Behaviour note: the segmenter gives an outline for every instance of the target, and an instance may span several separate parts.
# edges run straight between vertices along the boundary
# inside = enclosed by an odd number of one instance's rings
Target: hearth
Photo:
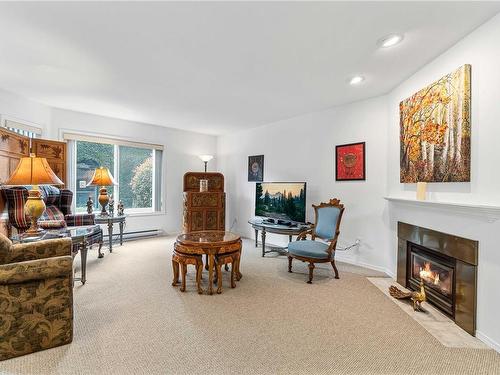
[[[471,240],[404,223],[398,222],[398,264],[397,281],[408,288],[414,290],[419,290],[422,279],[426,290],[427,300],[451,318],[461,327],[472,335],[475,335],[476,313],[476,302],[478,242]]]

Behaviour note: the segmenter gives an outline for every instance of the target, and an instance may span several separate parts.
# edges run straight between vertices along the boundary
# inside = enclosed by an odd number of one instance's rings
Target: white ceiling
[[[233,2],[173,3],[115,2],[55,3],[0,3],[0,87],[51,106],[212,134],[219,134],[256,126],[345,103],[384,94],[465,35],[500,11],[500,2],[395,3],[391,2],[295,3],[281,2],[269,3]],[[376,44],[379,38],[394,32],[406,33],[403,43],[390,49],[378,50]],[[349,86],[347,79],[355,73],[363,74],[367,81],[356,87]]]

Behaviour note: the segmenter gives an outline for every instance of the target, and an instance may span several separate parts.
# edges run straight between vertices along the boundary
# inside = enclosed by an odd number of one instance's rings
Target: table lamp
[[[21,158],[16,168],[5,184],[8,185],[31,185],[27,199],[24,207],[25,213],[29,216],[31,223],[30,228],[25,232],[29,235],[35,235],[44,231],[38,225],[38,220],[42,215],[46,208],[46,206],[41,195],[38,185],[62,185],[64,184],[53,171],[47,162],[46,158],[36,157],[35,154],[30,154],[30,156]]]
[[[207,165],[209,161],[213,159],[213,156],[211,155],[200,155],[199,158],[204,162],[205,172],[207,172]]]
[[[106,209],[107,204],[108,204],[110,199],[107,192],[106,186],[118,185],[119,184],[115,181],[108,168],[104,167],[100,167],[95,170],[93,177],[90,182],[85,186],[98,186],[100,187],[98,200],[101,207],[102,205],[101,216],[108,216]]]

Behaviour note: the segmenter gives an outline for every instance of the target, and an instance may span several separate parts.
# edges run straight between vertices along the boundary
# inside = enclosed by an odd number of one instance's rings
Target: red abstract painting
[[[341,145],[336,146],[336,181],[365,180],[365,142]]]

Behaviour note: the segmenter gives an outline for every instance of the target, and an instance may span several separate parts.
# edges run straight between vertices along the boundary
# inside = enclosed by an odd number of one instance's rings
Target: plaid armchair
[[[95,225],[94,214],[71,214],[71,207],[73,195],[72,191],[65,189],[59,189],[53,186],[46,186],[42,185],[40,188],[43,199],[46,205],[46,210],[38,222],[40,227],[46,229],[63,228],[61,227],[72,226]],[[29,217],[24,213],[24,206],[29,193],[27,187],[15,187],[2,190],[7,203],[9,219],[10,224],[16,228],[20,234],[25,231],[30,227]]]
[[[70,343],[73,338],[73,274],[72,267],[73,259],[71,255],[72,248],[71,239],[67,238],[39,241],[30,243],[13,245],[8,238],[0,234],[0,338],[0,361],[14,357]]]

